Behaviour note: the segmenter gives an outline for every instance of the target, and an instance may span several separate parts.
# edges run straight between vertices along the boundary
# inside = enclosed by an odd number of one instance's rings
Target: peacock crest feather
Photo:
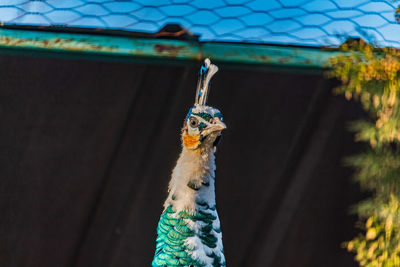
[[[156,249],[152,265],[154,267],[177,266],[210,266],[219,267],[226,266],[222,241],[222,234],[215,201],[215,148],[221,135],[221,131],[227,127],[223,122],[222,114],[219,110],[206,105],[211,77],[218,71],[218,67],[212,64],[207,58],[200,70],[194,105],[186,116],[182,132],[182,151],[172,174],[168,189],[169,194],[164,204],[164,210],[160,218],[157,229]]]

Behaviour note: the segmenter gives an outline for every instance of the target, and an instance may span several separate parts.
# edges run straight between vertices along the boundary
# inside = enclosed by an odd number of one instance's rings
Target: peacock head
[[[206,105],[207,98],[211,79],[214,74],[218,71],[218,67],[210,62],[211,61],[207,58],[201,68],[199,74],[194,106],[190,109],[186,117],[182,131],[182,143],[185,148],[194,150],[202,147],[207,148],[216,147],[221,137],[221,132],[227,127],[223,121],[222,113],[217,109]]]
[[[185,120],[184,125],[182,132],[182,140],[183,146],[189,149],[196,149],[200,147],[216,147],[221,137],[221,131],[227,128],[223,121],[222,114],[219,110],[211,107],[202,105],[203,106],[198,105],[191,108]]]

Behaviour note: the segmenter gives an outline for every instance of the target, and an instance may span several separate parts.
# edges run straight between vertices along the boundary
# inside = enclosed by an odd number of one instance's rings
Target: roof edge
[[[146,60],[177,61],[200,61],[207,56],[217,62],[231,64],[247,64],[260,66],[321,69],[329,68],[329,59],[338,54],[339,50],[304,47],[281,46],[264,44],[230,43],[208,42],[200,42],[191,40],[158,39],[140,38],[129,36],[98,35],[77,33],[55,32],[0,28],[0,48],[4,51],[26,50],[59,54],[65,53],[78,55],[94,55],[101,58],[122,58],[129,59],[140,58]]]

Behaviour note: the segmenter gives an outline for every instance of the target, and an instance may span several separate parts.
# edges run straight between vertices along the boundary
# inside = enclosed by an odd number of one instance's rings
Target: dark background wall
[[[161,212],[171,171],[180,152],[179,132],[184,118],[193,101],[198,69],[197,64],[181,66],[58,59],[41,57],[0,55],[0,62],[0,212],[0,266],[58,266],[149,266],[154,252],[157,221]],[[349,207],[362,198],[357,185],[350,180],[351,170],[343,167],[342,160],[344,156],[355,153],[363,148],[353,143],[353,135],[345,130],[346,123],[363,115],[359,106],[332,95],[330,91],[335,83],[323,79],[321,75],[269,72],[221,66],[213,82],[209,103],[222,111],[228,127],[218,148],[216,181],[217,203],[223,230],[223,238],[228,266],[356,266],[353,256],[340,247],[341,242],[351,239],[357,232],[354,228],[356,217],[349,215]]]

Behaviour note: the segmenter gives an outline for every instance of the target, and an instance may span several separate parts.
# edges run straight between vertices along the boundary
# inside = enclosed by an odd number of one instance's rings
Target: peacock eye
[[[196,117],[191,117],[189,120],[189,125],[193,128],[194,128],[198,127],[199,123],[198,119],[194,118]]]

